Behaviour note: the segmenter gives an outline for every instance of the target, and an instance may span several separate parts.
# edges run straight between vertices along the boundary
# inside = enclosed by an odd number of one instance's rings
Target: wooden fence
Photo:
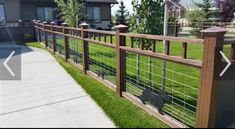
[[[90,75],[116,91],[120,97],[125,97],[151,114],[166,123],[172,127],[215,127],[216,102],[219,96],[217,96],[219,84],[219,75],[223,68],[222,56],[219,54],[225,44],[232,44],[231,57],[234,61],[235,54],[234,39],[224,39],[226,31],[220,28],[214,27],[202,31],[205,37],[204,39],[185,38],[140,34],[127,33],[127,27],[122,25],[115,26],[115,31],[105,31],[89,29],[87,24],[81,24],[79,29],[70,27],[65,23],[61,26],[56,26],[55,23],[48,24],[37,21],[35,25],[38,41],[42,43],[56,54],[62,55],[66,60],[84,71],[84,73]],[[189,57],[191,51],[196,51],[189,48],[193,45],[200,45],[203,53],[201,58],[195,58]],[[166,51],[160,51],[159,46],[162,47],[162,40],[166,40]],[[181,46],[177,50],[173,51],[173,45]],[[136,66],[132,62],[140,61]],[[133,71],[137,71],[138,75],[132,74]],[[151,45],[146,48],[146,42]],[[152,79],[145,79],[146,75]],[[197,73],[197,76],[191,75],[193,73]],[[165,76],[160,75],[165,71]],[[183,82],[184,78],[189,80]],[[177,51],[179,54],[172,53]],[[181,71],[187,71],[185,74]],[[161,65],[158,67],[158,62]],[[165,64],[165,67],[160,66]],[[158,83],[166,81],[160,84]]]
[[[194,22],[184,23],[180,23],[176,21],[177,22],[170,22],[169,25],[170,29],[169,32],[170,30],[170,35],[177,37],[178,37],[180,29],[184,28],[185,27],[189,27],[198,28],[199,30],[203,30],[207,28],[209,28],[215,26],[220,27],[226,29],[235,29],[235,23],[227,22]],[[201,38],[203,38],[203,32],[201,35]]]

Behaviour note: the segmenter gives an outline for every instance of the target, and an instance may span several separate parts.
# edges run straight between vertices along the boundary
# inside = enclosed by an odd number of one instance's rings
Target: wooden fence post
[[[41,30],[38,28],[38,40],[40,44],[41,42]],[[39,20],[37,22],[37,27],[40,27],[40,25],[38,25],[42,22]]]
[[[35,23],[36,25],[37,20],[32,20],[32,23],[34,24],[32,24],[34,31],[33,35],[34,33],[34,40],[37,40],[38,41],[37,37],[37,33],[35,32],[37,32],[37,28],[35,28]]]
[[[83,24],[80,24],[81,30],[81,36],[83,43],[83,70],[86,75],[87,71],[88,69],[89,71],[89,43],[86,41],[83,40],[86,38],[88,38],[88,33],[83,30],[88,29],[89,25],[90,24],[85,23],[81,23]]]
[[[231,47],[231,60],[235,61],[235,44],[232,44]]]
[[[64,57],[65,55],[65,60],[68,61],[69,55],[69,38],[65,35],[68,34],[68,30],[65,28],[69,26],[68,25],[67,23],[62,23],[63,28],[62,32],[63,30],[64,40],[64,49],[65,53]]]
[[[126,43],[125,38],[125,37],[120,35],[120,33],[124,33],[126,32],[128,27],[124,25],[119,25],[114,27],[116,32],[116,61],[117,65],[116,69],[117,85],[117,93],[120,97],[122,96],[122,92],[125,91],[125,61],[126,63],[125,54],[126,54],[125,51],[121,50],[120,48],[121,46],[125,46]]]
[[[174,37],[177,37],[178,35],[178,21],[175,21],[174,26]]]
[[[212,128],[215,126],[216,108],[216,102],[218,98],[219,84],[219,76],[222,71],[222,57],[220,53],[223,50],[224,36],[226,32],[224,29],[217,27],[213,27],[208,29],[200,31],[205,35],[204,42],[204,52],[203,61],[200,78],[200,83],[198,101],[197,110],[196,127],[199,128]]]
[[[24,28],[24,24],[22,20],[18,20],[18,28],[20,32],[20,36],[19,41],[21,42],[25,42]],[[17,38],[17,40],[18,40],[18,39]]]
[[[53,48],[53,52],[55,55],[56,49],[56,34],[54,33],[55,31],[55,27],[53,27],[57,24],[54,22],[49,23],[51,24],[51,30],[52,34],[51,32],[52,36],[52,40]]]
[[[46,26],[47,22],[43,22],[43,29],[44,33],[45,45],[46,49],[48,46],[48,40],[45,24]]]
[[[200,30],[201,31],[205,29],[205,22],[203,21],[201,25]],[[201,37],[203,40],[204,36],[204,33],[202,31],[201,33]]]

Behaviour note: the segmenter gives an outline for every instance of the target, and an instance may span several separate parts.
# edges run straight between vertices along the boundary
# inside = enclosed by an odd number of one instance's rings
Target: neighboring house
[[[53,11],[56,6],[54,0],[0,0],[0,25],[14,26],[18,26],[18,21],[21,20],[25,23],[30,22],[35,19],[43,21],[58,21],[59,19],[55,11]],[[82,11],[86,17],[84,20],[90,24],[91,24],[97,28],[108,29],[108,26],[111,22],[111,9],[113,5],[119,3],[115,0],[86,0],[86,5],[85,3],[86,8]]]
[[[185,17],[186,9],[186,8],[179,3],[171,1],[172,2],[168,2],[169,10],[170,10],[170,14],[171,16],[175,16],[177,19],[178,20]]]

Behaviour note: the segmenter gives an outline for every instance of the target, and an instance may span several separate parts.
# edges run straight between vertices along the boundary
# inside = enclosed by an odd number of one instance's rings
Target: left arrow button
[[[15,53],[15,51],[12,51],[11,53],[4,62],[3,64],[5,68],[9,71],[9,72],[14,78],[16,76],[14,72],[12,70],[8,65],[7,63],[8,63]]]

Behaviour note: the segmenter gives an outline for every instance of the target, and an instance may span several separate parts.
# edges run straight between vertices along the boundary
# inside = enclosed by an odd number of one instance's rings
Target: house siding
[[[85,5],[87,6],[85,7],[101,7],[101,19],[104,21],[111,20],[111,8],[110,4],[95,3],[91,3],[93,4],[89,3]]]
[[[0,0],[0,4],[3,4],[5,8],[6,21],[9,22],[18,21],[20,18],[20,4],[19,0]]]
[[[110,29],[108,25],[111,23],[111,6],[110,4],[102,3],[86,3],[85,7],[86,8],[81,11],[85,14],[85,20],[84,18],[83,22],[89,22],[87,23],[92,24],[96,25],[96,28],[103,29]],[[92,23],[87,20],[86,18],[87,14],[86,16],[87,12],[87,7],[100,7],[101,9],[101,22]]]
[[[33,19],[37,19],[37,7],[55,7],[55,4],[51,2],[22,2],[21,5],[21,20],[26,21],[31,21]]]
[[[5,14],[7,25],[14,26],[18,26],[18,23],[16,23],[20,20],[22,20],[25,22],[29,22],[33,20],[33,19],[37,19],[37,7],[56,7],[56,4],[52,1],[54,0],[0,0],[0,4],[4,4],[5,8]],[[109,28],[108,25],[110,24],[111,20],[111,4],[109,3],[102,3],[98,2],[94,3],[90,2],[85,3],[85,7],[101,7],[101,22],[97,23],[91,23],[89,24],[94,24],[98,26],[96,28],[108,29]],[[82,11],[85,15],[85,17],[87,13],[87,9],[83,9]],[[56,18],[56,14],[54,14],[54,20],[58,20]],[[86,17],[83,21],[87,21]]]

